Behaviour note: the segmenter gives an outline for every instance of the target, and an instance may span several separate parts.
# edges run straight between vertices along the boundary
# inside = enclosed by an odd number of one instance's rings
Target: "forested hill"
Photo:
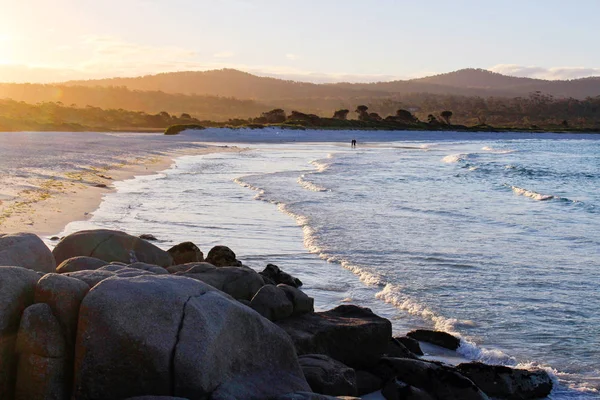
[[[231,69],[221,70],[177,72],[130,78],[118,78],[95,80],[66,82],[65,86],[122,86],[135,90],[232,97],[268,102],[309,98],[324,99],[377,98],[415,93],[423,93],[488,97],[492,96],[509,97],[525,96],[537,91],[557,97],[571,97],[577,99],[600,96],[600,78],[587,78],[574,80],[552,81],[538,79],[511,77],[480,69],[465,69],[449,73],[418,79],[358,84],[343,83],[333,84],[317,84],[262,77]]]

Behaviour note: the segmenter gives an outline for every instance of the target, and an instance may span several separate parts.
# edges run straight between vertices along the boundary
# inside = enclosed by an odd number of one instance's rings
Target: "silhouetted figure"
[[[354,139],[352,139],[351,143],[351,147],[354,147],[352,148],[356,147],[356,145],[357,141]]]

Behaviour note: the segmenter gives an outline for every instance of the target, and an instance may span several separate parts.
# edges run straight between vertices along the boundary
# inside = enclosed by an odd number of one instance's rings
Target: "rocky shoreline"
[[[26,233],[0,235],[0,399],[15,400],[58,399],[92,400],[111,399],[311,399],[352,398],[376,392],[386,399],[525,399],[546,397],[552,389],[552,380],[544,370],[523,370],[472,362],[453,366],[424,359],[419,342],[427,342],[456,351],[461,341],[445,332],[418,330],[401,337],[392,337],[392,323],[363,307],[346,304],[324,312],[314,312],[314,300],[301,291],[302,282],[271,263],[260,273],[242,264],[227,246],[215,246],[205,256],[195,244],[187,241],[165,251],[151,244],[151,234],[144,239],[108,229],[76,232],[62,239],[51,252],[37,235]]]

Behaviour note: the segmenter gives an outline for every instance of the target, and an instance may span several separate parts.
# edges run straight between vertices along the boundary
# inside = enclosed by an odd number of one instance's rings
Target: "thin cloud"
[[[289,53],[285,55],[286,58],[290,60],[296,60],[300,57],[298,55],[291,53]]]
[[[576,79],[593,76],[600,76],[600,68],[578,67],[552,67],[548,68],[536,66],[525,66],[514,64],[499,64],[488,69],[491,71],[512,76],[551,80],[563,80]]]

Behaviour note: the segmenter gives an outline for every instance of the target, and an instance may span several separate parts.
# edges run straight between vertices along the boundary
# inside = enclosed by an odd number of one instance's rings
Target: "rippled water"
[[[377,142],[354,149],[330,143],[254,144],[249,152],[180,157],[173,168],[160,174],[117,183],[118,192],[108,196],[90,221],[70,223],[65,232],[98,226],[122,229],[134,234],[153,233],[164,248],[187,239],[197,243],[205,253],[215,244],[229,245],[245,263],[260,270],[269,261],[300,277],[321,310],[348,301],[373,308],[376,312],[392,320],[396,334],[418,327],[432,327],[458,333],[465,341],[460,351],[469,358],[510,365],[550,367],[561,383],[551,398],[598,398],[600,375],[600,269],[600,141],[594,136],[566,136],[559,141],[540,134],[522,139],[492,139],[488,136],[457,134],[446,140],[442,137],[398,142]]]

